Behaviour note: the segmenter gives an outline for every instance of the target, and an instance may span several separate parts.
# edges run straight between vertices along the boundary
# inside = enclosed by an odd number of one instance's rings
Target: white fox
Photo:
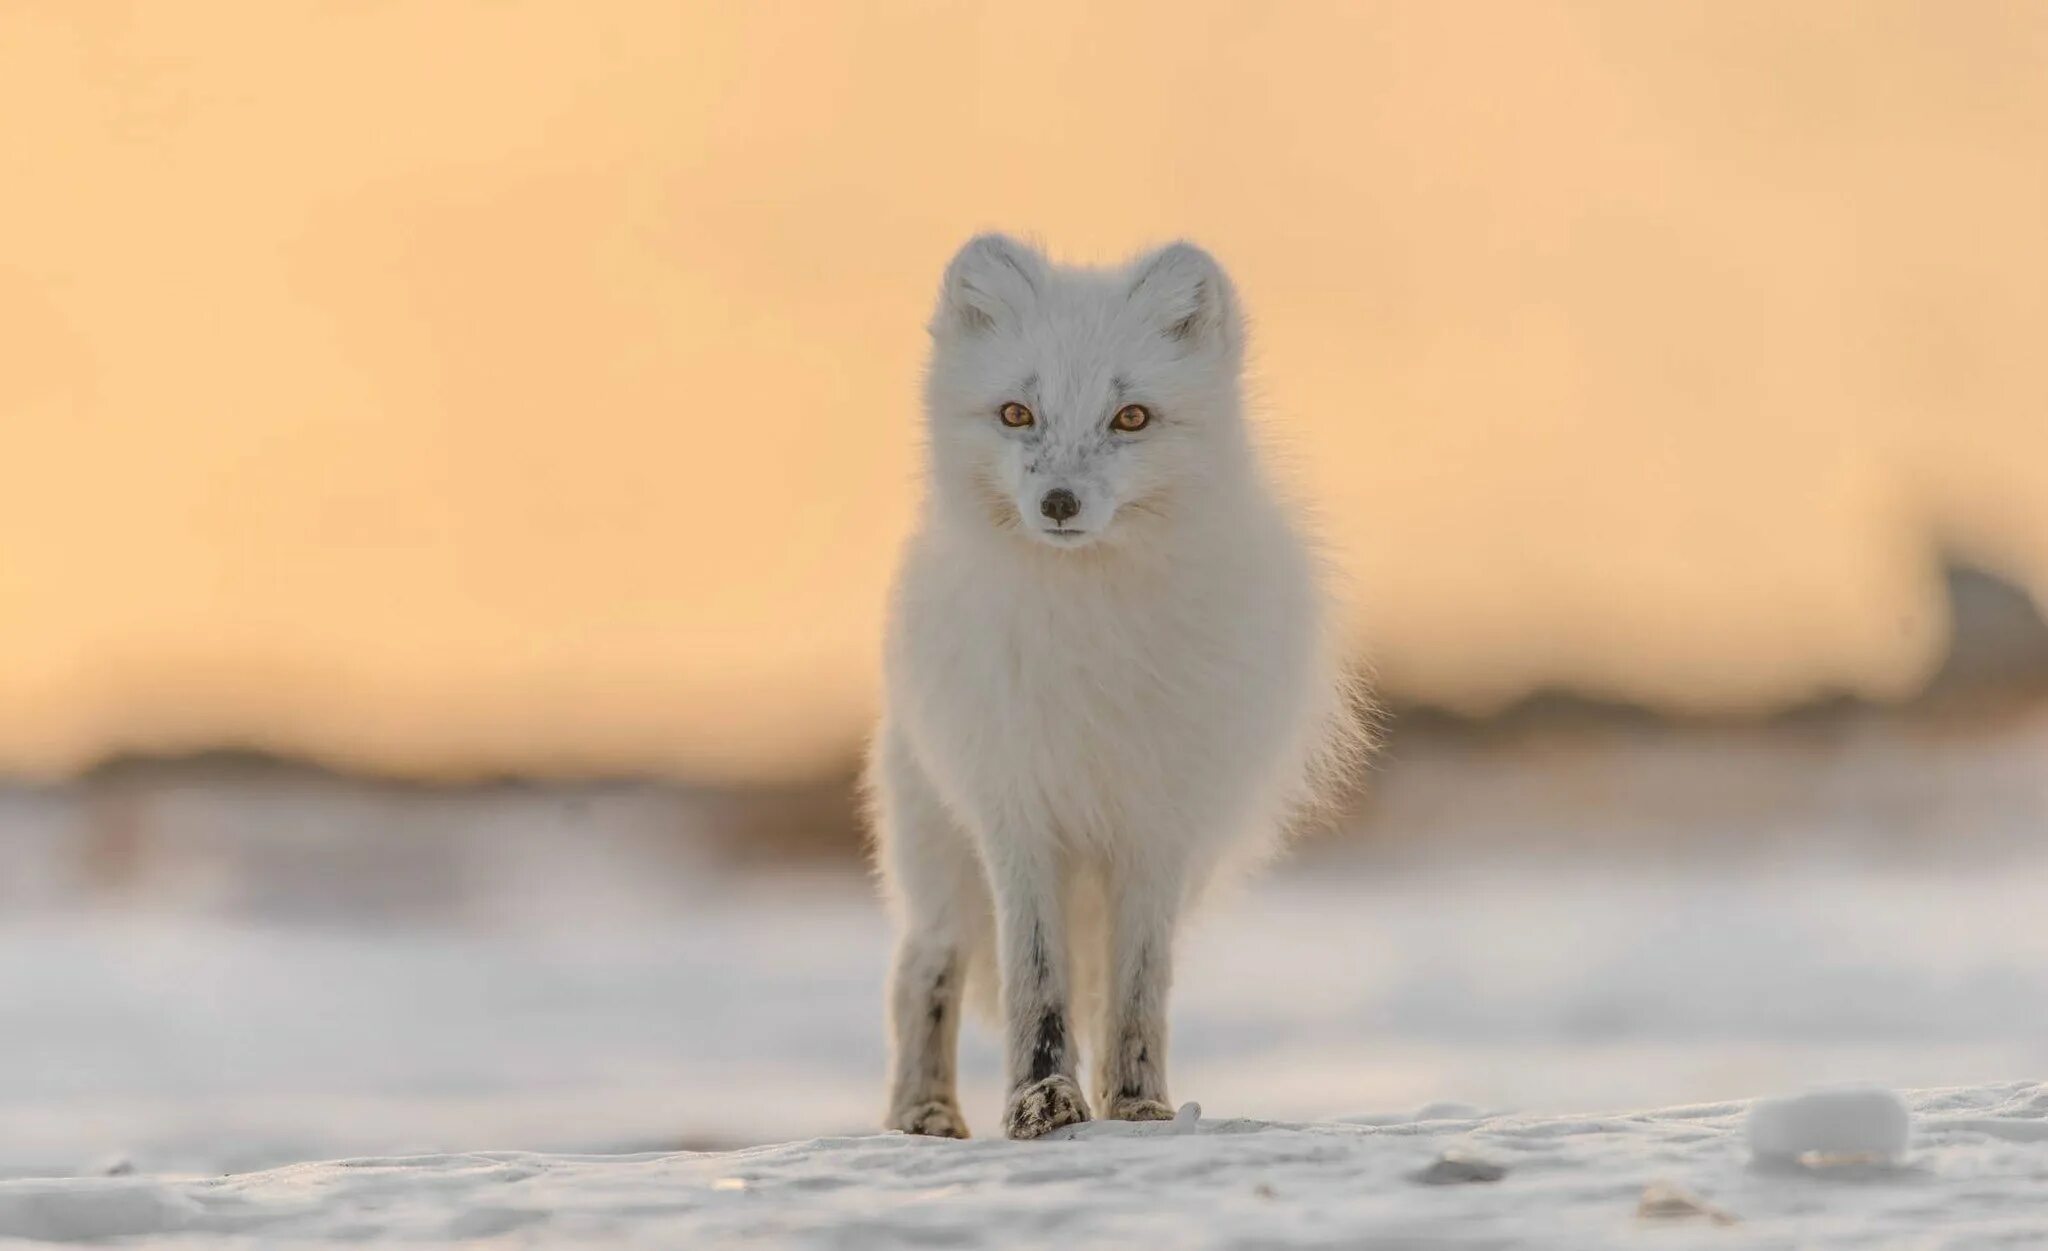
[[[1261,472],[1241,414],[1243,324],[1232,284],[1207,252],[1178,242],[1110,271],[1055,266],[1025,243],[989,234],[969,241],[948,266],[930,329],[934,341],[925,392],[928,451],[925,508],[901,559],[886,647],[886,706],[868,770],[879,866],[901,930],[888,996],[893,1055],[887,1126],[920,1135],[967,1136],[955,1089],[955,1047],[964,991],[998,978],[1006,1047],[1008,1136],[1031,1139],[1091,1115],[1077,1078],[1077,1033],[1093,1024],[1095,1115],[1126,1120],[1168,1119],[1166,1008],[1177,919],[1218,872],[1265,852],[1360,743],[1316,559]]]

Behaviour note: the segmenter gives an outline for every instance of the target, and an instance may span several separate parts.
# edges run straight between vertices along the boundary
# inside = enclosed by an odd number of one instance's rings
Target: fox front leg
[[[992,861],[1001,970],[1009,1096],[1005,1119],[1005,1132],[1013,1139],[1035,1139],[1059,1127],[1089,1120],[1088,1106],[1075,1076],[1077,1053],[1070,1027],[1067,950],[1061,894],[1057,874],[1039,858],[1013,854]]]
[[[1179,908],[1179,891],[1168,883],[1157,881],[1113,883],[1109,940],[1109,996],[1096,1055],[1097,1109],[1106,1120],[1170,1120],[1174,1114],[1166,1088],[1167,1006],[1172,977],[1172,944]]]

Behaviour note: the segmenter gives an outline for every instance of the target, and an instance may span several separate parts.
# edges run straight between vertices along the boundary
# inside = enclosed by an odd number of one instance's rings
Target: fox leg
[[[1020,839],[992,841],[989,850],[995,908],[1009,1095],[1004,1129],[1011,1139],[1034,1139],[1057,1128],[1090,1119],[1086,1100],[1076,1079],[1077,1049],[1070,1028],[1069,975],[1062,883],[1048,846]]]
[[[1139,883],[1111,880],[1107,996],[1096,1057],[1097,1108],[1104,1119],[1163,1120],[1174,1116],[1166,1089],[1167,1005],[1171,983],[1173,937],[1182,901],[1177,881],[1153,879]]]
[[[893,1054],[886,1127],[913,1134],[960,1138],[970,1136],[956,1096],[956,1053],[963,960],[957,948],[932,936],[905,934],[900,941],[890,975],[889,1012]]]
[[[916,762],[885,733],[874,773],[881,871],[899,911],[900,931],[889,979],[887,1006],[892,1055],[886,1127],[914,1134],[959,1138],[969,1137],[956,1092],[957,1041],[966,971],[975,949],[987,942],[990,906],[983,876],[968,836],[940,805]]]

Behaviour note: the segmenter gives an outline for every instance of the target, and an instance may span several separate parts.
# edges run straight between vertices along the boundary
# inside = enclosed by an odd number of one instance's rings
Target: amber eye
[[[1132,404],[1124,406],[1115,415],[1111,424],[1116,430],[1124,432],[1135,432],[1143,429],[1150,423],[1152,416],[1147,408],[1141,405]]]
[[[999,417],[1004,426],[1014,428],[1024,428],[1033,425],[1034,417],[1030,410],[1020,403],[1008,402],[1003,405],[999,411]]]

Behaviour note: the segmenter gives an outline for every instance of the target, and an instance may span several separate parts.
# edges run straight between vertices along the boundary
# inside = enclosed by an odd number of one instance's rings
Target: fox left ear
[[[1128,296],[1133,305],[1141,308],[1166,337],[1191,349],[1220,348],[1235,355],[1242,343],[1242,323],[1232,285],[1220,266],[1206,250],[1185,241],[1171,243],[1134,263]]]
[[[939,303],[929,329],[935,336],[957,331],[982,335],[999,327],[1015,328],[1037,302],[1047,268],[1043,256],[1028,244],[1002,234],[988,233],[970,238],[949,263],[942,281]]]

